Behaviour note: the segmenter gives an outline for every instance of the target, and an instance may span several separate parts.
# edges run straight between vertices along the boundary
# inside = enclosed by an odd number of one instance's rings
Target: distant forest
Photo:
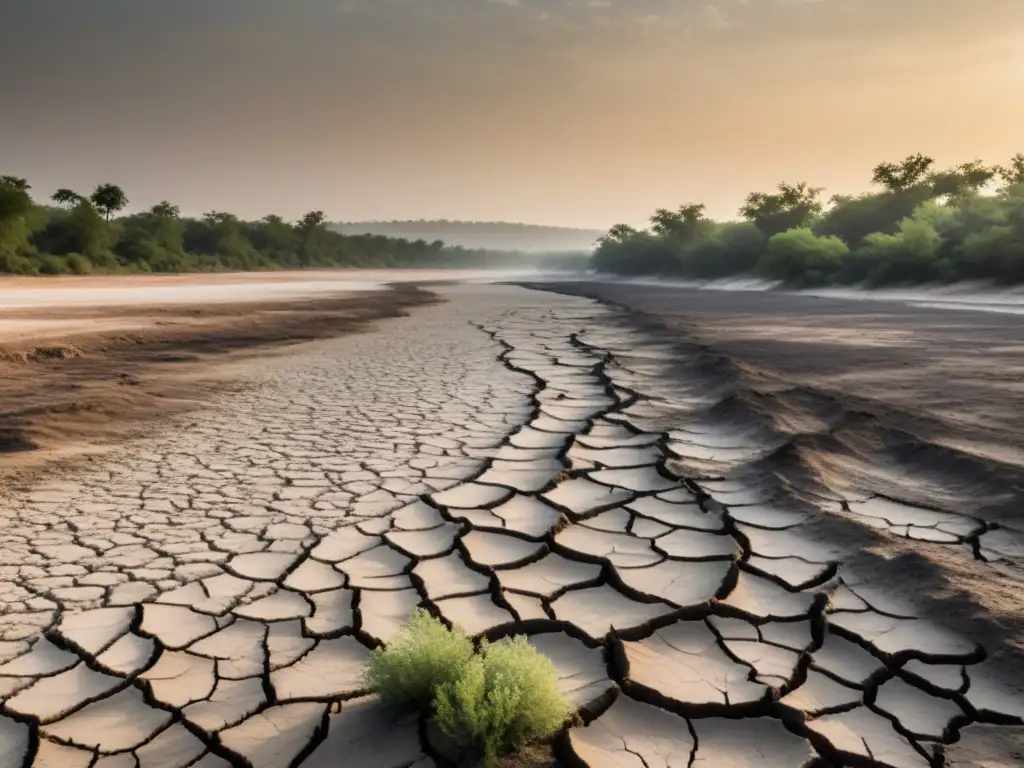
[[[432,220],[406,221],[341,222],[330,225],[332,229],[345,234],[372,234],[414,240],[421,239],[430,240],[439,239],[449,244],[466,248],[537,253],[592,252],[604,232],[597,230],[500,222],[483,222]]]
[[[272,214],[256,221],[245,221],[228,212],[212,211],[198,218],[182,216],[178,207],[166,201],[141,212],[119,216],[129,203],[125,190],[114,184],[100,184],[88,195],[61,188],[46,202],[34,201],[28,180],[13,176],[0,176],[0,274],[88,274],[92,272],[132,273],[351,267],[487,267],[560,266],[567,257],[553,256],[543,260],[522,253],[449,245],[439,239],[357,234],[347,235],[331,230],[322,211],[312,211],[294,223]]]
[[[1000,284],[1024,284],[1024,154],[1017,154],[1006,166],[988,166],[977,160],[946,169],[936,169],[934,159],[918,153],[898,162],[883,162],[875,167],[871,179],[877,190],[856,196],[833,195],[826,205],[822,198],[823,189],[804,184],[781,183],[774,191],[750,193],[739,212],[742,221],[720,222],[707,219],[703,203],[685,204],[675,210],[659,209],[651,216],[649,230],[617,225],[601,238],[590,267],[604,273],[710,279],[739,275],[756,275],[793,286],[848,285],[876,286],[980,279]]]

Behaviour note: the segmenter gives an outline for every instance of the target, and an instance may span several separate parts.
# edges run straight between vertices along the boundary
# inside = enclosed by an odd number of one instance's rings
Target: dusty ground
[[[0,473],[20,472],[58,458],[93,453],[149,424],[152,420],[189,409],[216,390],[231,386],[238,366],[297,342],[357,331],[376,319],[402,314],[410,308],[435,301],[433,294],[409,284],[376,290],[315,296],[299,300],[270,297],[259,302],[225,301],[201,305],[182,303],[163,305],[140,303],[124,305],[20,308],[5,311],[0,322]],[[0,301],[15,294],[6,282]],[[113,278],[113,283],[135,285],[138,281]],[[21,285],[38,288],[38,282],[23,281]]]

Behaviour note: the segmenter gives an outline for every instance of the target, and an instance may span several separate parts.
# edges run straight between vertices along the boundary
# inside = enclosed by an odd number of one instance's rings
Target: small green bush
[[[458,745],[491,766],[502,756],[514,753],[529,741],[550,736],[564,724],[572,711],[558,690],[556,671],[551,662],[521,636],[489,645],[484,642],[479,653],[464,666],[458,679],[439,687],[434,703],[438,724]]]
[[[816,236],[810,228],[797,228],[771,236],[758,266],[759,271],[768,278],[800,285],[813,285],[823,283],[826,277],[838,271],[844,258],[849,255],[849,249],[843,241],[833,236]]]
[[[468,664],[473,656],[472,641],[460,631],[450,631],[438,620],[422,609],[417,609],[408,623],[385,648],[378,648],[371,652],[369,664],[365,676],[365,683],[380,696],[384,703],[401,711],[426,710],[431,706],[437,689],[456,680],[464,666]]]
[[[41,274],[48,275],[58,275],[68,272],[67,264],[63,258],[49,254],[41,254],[39,257],[39,270]]]
[[[65,259],[69,270],[73,273],[79,275],[87,275],[92,272],[93,266],[89,259],[79,254],[69,254]]]

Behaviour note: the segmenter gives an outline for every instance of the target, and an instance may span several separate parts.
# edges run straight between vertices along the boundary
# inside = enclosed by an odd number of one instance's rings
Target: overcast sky
[[[1024,149],[1024,0],[0,0],[0,171],[28,177],[40,197],[62,185],[83,191],[106,180],[123,184],[135,209],[168,198],[191,214],[219,208],[254,218],[273,211],[289,217],[320,207],[334,220],[433,218],[519,221],[604,228],[616,222],[641,223],[654,208],[700,201],[719,217],[732,217],[748,191],[804,180],[843,193],[866,189],[873,164],[922,150],[948,165],[977,157],[997,163]]]

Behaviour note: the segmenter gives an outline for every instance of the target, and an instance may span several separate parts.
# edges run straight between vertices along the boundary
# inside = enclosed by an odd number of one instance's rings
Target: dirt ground
[[[279,351],[294,343],[357,331],[377,319],[403,314],[410,308],[438,300],[435,295],[408,283],[382,289],[296,299],[270,298],[254,302],[228,301],[199,305],[186,303],[91,306],[42,306],[4,310],[0,315],[0,478],[19,477],[54,460],[88,457],[151,424],[154,419],[194,407],[214,392],[236,385],[236,375],[249,360]],[[15,284],[32,291],[40,286],[39,280],[3,282],[0,299],[18,295]],[[60,286],[46,281],[43,288],[59,290]]]

